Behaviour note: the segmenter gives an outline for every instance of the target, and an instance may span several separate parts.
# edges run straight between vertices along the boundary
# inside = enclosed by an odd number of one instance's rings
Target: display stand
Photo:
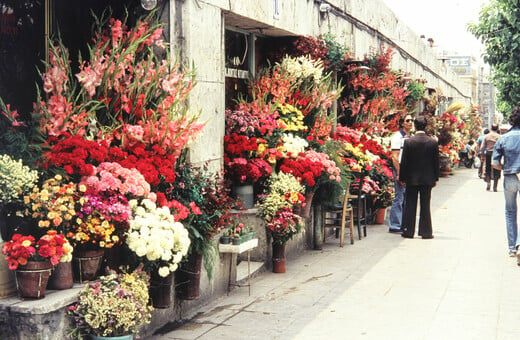
[[[247,284],[249,291],[249,296],[251,292],[250,260],[250,254],[251,250],[258,246],[258,239],[253,239],[243,243],[239,245],[223,244],[219,243],[219,251],[222,253],[228,253],[230,258],[230,263],[228,283],[228,289],[227,293],[229,294],[231,286],[235,285],[236,286],[241,286],[231,282],[231,278],[233,270],[233,254],[239,254],[247,251],[248,269],[248,284]]]

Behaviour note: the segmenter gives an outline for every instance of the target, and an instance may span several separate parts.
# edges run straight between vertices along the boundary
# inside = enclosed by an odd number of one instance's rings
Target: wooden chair
[[[322,230],[323,242],[325,242],[325,232],[327,228],[334,228],[339,229],[340,241],[340,247],[343,247],[344,243],[344,231],[346,223],[348,222],[350,233],[350,243],[353,244],[354,242],[354,215],[352,206],[350,205],[349,192],[349,185],[347,185],[346,192],[341,205],[330,206],[323,209],[323,217]]]
[[[356,207],[355,218],[356,223],[358,231],[358,236],[361,241],[362,235],[361,228],[363,225],[363,236],[366,237],[367,235],[367,218],[368,220],[367,211],[367,195],[362,191],[363,183],[363,178],[360,178],[360,181],[356,185],[354,189],[355,194],[349,194],[349,200],[351,205]]]

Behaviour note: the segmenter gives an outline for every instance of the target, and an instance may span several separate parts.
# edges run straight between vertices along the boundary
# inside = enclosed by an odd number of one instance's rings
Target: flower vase
[[[54,290],[61,290],[68,289],[73,287],[73,283],[72,264],[71,262],[61,262],[55,265],[53,270],[50,276],[47,288]]]
[[[130,335],[116,336],[102,336],[90,335],[90,339],[93,340],[133,340],[133,334],[128,334]]]
[[[305,206],[301,209],[301,213],[300,216],[304,218],[309,218],[312,205],[312,201],[315,193],[313,192],[307,192],[305,196]]]
[[[376,210],[375,218],[374,223],[377,224],[383,224],[385,219],[385,217],[386,209],[382,208]]]
[[[194,300],[200,298],[200,277],[202,261],[202,255],[194,252],[189,254],[186,262],[183,262],[176,272],[175,280],[176,282],[176,294],[180,299],[187,300]]]
[[[232,188],[231,192],[233,197],[237,199],[241,199],[243,203],[242,207],[246,209],[248,209],[253,208],[254,204],[254,189],[252,184],[245,184],[241,185],[236,185],[232,186]]]
[[[44,297],[52,267],[50,261],[28,261],[26,265],[18,267],[15,271],[16,284],[19,295],[20,298],[39,299]]]
[[[285,267],[286,263],[285,250],[285,244],[281,244],[279,243],[273,242],[272,247],[272,258],[273,272],[276,273],[285,273],[286,271]]]
[[[97,278],[100,270],[103,259],[104,253],[104,249],[86,250],[81,249],[77,249],[74,253],[73,258],[73,272],[74,282],[85,283],[83,282],[94,280]]]
[[[154,308],[170,308],[172,301],[172,290],[174,278],[173,273],[170,273],[167,277],[162,277],[155,273],[151,275],[150,281],[149,294]]]

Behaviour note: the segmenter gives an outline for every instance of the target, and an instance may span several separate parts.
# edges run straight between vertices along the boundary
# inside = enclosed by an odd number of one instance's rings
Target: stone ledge
[[[83,288],[85,284],[76,283],[72,288],[64,290],[46,290],[44,299],[29,299],[23,300],[16,296],[4,298],[0,299],[0,311],[7,311],[28,314],[45,314],[54,312],[73,303],[77,300],[79,293]]]

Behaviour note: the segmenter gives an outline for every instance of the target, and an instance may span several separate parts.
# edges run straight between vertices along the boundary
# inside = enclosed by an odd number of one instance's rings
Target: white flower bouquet
[[[24,194],[29,193],[35,185],[38,179],[38,173],[36,170],[32,170],[27,166],[23,165],[22,160],[13,160],[9,155],[0,155],[0,202],[6,203],[14,201],[18,201],[22,199]]]
[[[180,222],[176,222],[168,207],[157,207],[156,204],[148,199],[144,199],[140,201],[133,199],[129,203],[133,213],[133,217],[129,222],[129,229],[126,235],[126,244],[130,250],[144,266],[144,270],[151,274],[157,274],[161,277],[166,277],[177,269],[178,264],[187,253],[190,245],[190,238],[187,230]]]

